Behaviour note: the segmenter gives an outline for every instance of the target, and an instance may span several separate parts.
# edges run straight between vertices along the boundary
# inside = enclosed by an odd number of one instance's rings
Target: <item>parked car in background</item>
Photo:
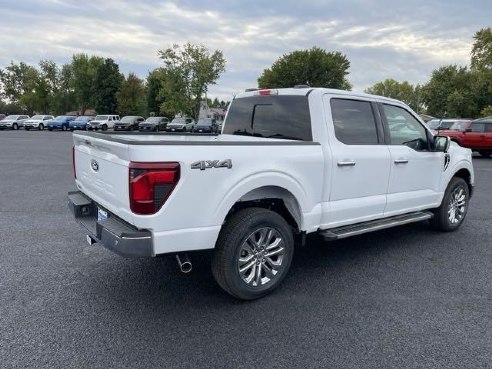
[[[472,121],[471,125],[463,131],[457,130],[440,130],[439,135],[447,136],[451,138],[452,141],[457,142],[460,146],[468,148],[476,152],[479,152],[481,156],[488,157],[492,156],[492,116],[487,118],[483,118]]]
[[[76,118],[75,116],[68,116],[60,115],[62,116],[58,116],[50,121],[47,126],[49,131],[56,130],[60,130],[65,131],[69,130],[70,126],[70,122]]]
[[[11,129],[16,130],[23,126],[25,121],[30,118],[29,117],[28,115],[10,115],[1,120],[0,123],[0,129]]]
[[[145,121],[140,123],[138,127],[139,127],[139,131],[157,131],[155,132],[167,130],[166,129],[168,122],[169,124],[169,119],[166,117],[150,117],[145,120]]]
[[[194,125],[194,121],[192,118],[184,117],[176,117],[166,126],[166,131],[171,132],[191,132],[192,129]]]
[[[0,121],[4,119],[6,116],[5,114],[0,114]]]
[[[44,130],[44,129],[47,125],[54,117],[51,115],[36,115],[24,121],[24,129],[26,130],[30,130],[31,128],[40,130]]]
[[[211,118],[201,118],[193,128],[192,132],[199,133],[217,133],[218,131],[218,126],[215,119]]]
[[[95,116],[79,116],[72,120],[69,124],[69,126],[71,131],[78,130],[86,130],[87,128],[87,124],[93,120]]]
[[[453,123],[449,129],[450,130],[455,131],[459,131],[463,132],[467,130],[467,129],[471,127],[473,120],[459,120],[454,123]],[[442,132],[442,130],[439,131]]]
[[[115,131],[124,130],[122,131],[127,131],[138,130],[139,123],[146,121],[143,117],[139,116],[124,116],[119,122],[115,123],[114,128]]]
[[[437,131],[446,130],[450,130],[453,125],[454,124],[458,122],[468,122],[472,120],[470,119],[456,118],[447,118],[445,119],[434,119],[427,122],[428,127],[434,132],[432,133],[437,133]]]
[[[115,125],[116,124],[120,122],[120,118],[119,115],[97,115],[91,122],[87,124],[87,129],[90,130],[100,130],[98,129],[105,131],[109,129],[112,129]]]

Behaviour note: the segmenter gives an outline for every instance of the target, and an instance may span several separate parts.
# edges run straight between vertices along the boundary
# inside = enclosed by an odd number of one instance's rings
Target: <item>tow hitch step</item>
[[[417,212],[380,219],[364,222],[353,225],[348,225],[321,231],[318,233],[327,241],[331,241],[345,238],[365,233],[388,228],[429,219],[433,217],[433,213],[429,211],[421,211]]]

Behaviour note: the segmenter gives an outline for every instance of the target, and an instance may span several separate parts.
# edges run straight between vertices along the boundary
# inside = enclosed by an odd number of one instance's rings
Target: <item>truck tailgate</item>
[[[121,143],[109,141],[92,137],[74,134],[74,158],[77,187],[104,208],[116,214],[120,217],[128,222],[133,223],[133,218],[129,204],[129,187],[128,189],[129,164],[128,145]]]

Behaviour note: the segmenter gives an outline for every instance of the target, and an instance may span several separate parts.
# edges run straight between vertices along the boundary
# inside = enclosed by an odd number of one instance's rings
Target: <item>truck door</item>
[[[324,103],[329,142],[332,158],[331,171],[326,171],[330,177],[325,179],[325,187],[329,189],[328,201],[324,203],[323,215],[321,224],[324,229],[378,218],[383,216],[386,203],[386,195],[390,170],[390,156],[388,148],[385,144],[377,107],[373,102],[363,99],[353,99],[343,96],[337,97],[326,95]]]
[[[464,132],[463,138],[462,143],[461,141],[462,146],[475,149],[484,147],[485,141],[485,135],[484,131],[485,127],[485,124],[481,122],[473,122],[470,128],[471,131]]]
[[[385,211],[385,216],[391,216],[415,210],[419,210],[438,206],[442,195],[439,191],[440,180],[444,169],[444,153],[429,151],[429,136],[424,126],[404,107],[384,103],[379,106],[387,134],[386,138],[391,157],[391,167],[387,198],[387,205]]]

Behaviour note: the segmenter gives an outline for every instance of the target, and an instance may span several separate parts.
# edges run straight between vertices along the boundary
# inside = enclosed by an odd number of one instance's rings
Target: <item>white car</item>
[[[87,129],[90,130],[100,130],[105,131],[109,129],[113,129],[115,124],[120,122],[120,118],[119,115],[97,115],[92,121],[87,124]]]
[[[10,115],[1,120],[0,123],[0,129],[10,129],[17,130],[21,127],[23,127],[24,123],[30,117],[27,115]]]
[[[167,132],[191,132],[193,127],[195,123],[193,119],[192,118],[184,117],[175,117],[171,122],[167,124],[166,129]]]
[[[318,88],[292,88],[244,92],[235,96],[227,113],[222,135],[153,135],[81,133],[74,134],[73,166],[78,191],[69,194],[69,206],[87,233],[89,243],[97,242],[123,256],[155,256],[160,254],[175,253],[182,271],[188,272],[192,266],[186,253],[193,250],[214,249],[212,269],[215,278],[225,291],[240,299],[256,299],[273,291],[284,278],[291,264],[295,242],[303,243],[307,234],[316,233],[330,241],[413,222],[429,220],[435,229],[454,232],[464,222],[474,184],[474,174],[471,151],[450,141],[449,137],[434,136],[415,112],[402,102],[384,97],[346,91]]]
[[[40,130],[44,130],[44,129],[47,125],[54,117],[51,115],[36,115],[24,121],[24,129],[26,130],[30,130],[31,128]]]

